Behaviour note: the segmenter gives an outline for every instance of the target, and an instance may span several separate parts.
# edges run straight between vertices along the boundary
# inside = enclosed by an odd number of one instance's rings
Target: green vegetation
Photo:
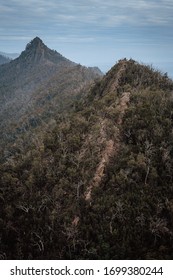
[[[73,101],[77,99],[81,92],[85,92],[85,88],[92,84],[95,79],[101,77],[102,73],[95,69],[82,66],[70,61],[55,51],[49,49],[38,37],[30,42],[18,58],[5,65],[0,65],[0,146],[1,162],[14,155],[15,148],[21,149],[21,141],[25,138],[24,146],[38,139],[40,130],[42,139],[42,131],[47,131],[59,114],[66,110],[67,112],[71,109]],[[20,145],[18,146],[19,141]]]
[[[6,259],[173,259],[173,253],[173,129],[173,101],[172,97],[173,83],[167,76],[155,71],[149,66],[141,65],[132,60],[122,60],[117,64],[100,80],[91,87],[86,97],[81,91],[68,114],[66,110],[60,114],[52,115],[52,122],[46,133],[39,131],[39,125],[35,130],[39,138],[35,137],[30,145],[25,144],[28,135],[19,137],[14,147],[10,145],[11,156],[0,165],[0,210],[1,214],[0,223],[0,257]],[[91,196],[89,200],[86,199],[86,192],[91,184],[101,161],[105,169],[97,187],[92,186]],[[128,92],[130,96],[130,101],[122,102],[122,95]],[[106,151],[109,147],[108,143],[114,143],[114,149],[110,149],[105,157]]]

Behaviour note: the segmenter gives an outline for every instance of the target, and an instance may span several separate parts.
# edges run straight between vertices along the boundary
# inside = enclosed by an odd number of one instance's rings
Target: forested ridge
[[[94,67],[86,67],[75,63],[69,60],[54,50],[49,49],[40,38],[36,37],[29,43],[19,57],[8,63],[0,66],[0,144],[1,162],[14,155],[20,147],[28,145],[33,142],[38,141],[39,134],[42,139],[42,131],[45,131],[54,125],[56,116],[65,110],[69,110],[74,99],[78,98],[82,89],[84,92],[84,88],[90,86],[94,81],[102,76],[101,71]],[[26,134],[26,140],[22,141]]]
[[[73,100],[69,111],[65,110],[53,117],[53,124],[46,132],[40,131],[38,126],[35,131],[40,136],[29,146],[19,145],[26,142],[27,134],[22,140],[18,139],[14,153],[4,162],[0,166],[0,258],[5,259],[173,259],[173,127],[173,82],[166,75],[155,70],[150,66],[142,65],[132,60],[123,59],[118,62],[105,76],[94,84],[78,94],[77,99]]]

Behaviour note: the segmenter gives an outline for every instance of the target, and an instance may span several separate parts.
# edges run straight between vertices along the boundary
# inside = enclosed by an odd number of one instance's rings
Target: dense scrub
[[[33,143],[32,149],[25,148],[21,149],[0,166],[0,209],[1,213],[0,226],[0,257],[6,259],[173,259],[172,241],[173,237],[173,175],[173,106],[172,95],[173,85],[166,75],[163,75],[147,66],[142,66],[135,62],[123,60],[118,64],[100,81],[91,89],[87,97],[82,96],[73,106],[74,111],[56,118],[56,122],[46,134]],[[85,193],[94,175],[108,140],[121,143],[106,165],[103,178],[97,188],[93,188],[90,201],[85,200]],[[126,91],[130,92],[130,101],[120,124],[119,120],[121,95]]]

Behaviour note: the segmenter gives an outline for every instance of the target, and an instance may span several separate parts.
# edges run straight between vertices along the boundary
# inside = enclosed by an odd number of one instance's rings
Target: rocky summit
[[[43,124],[49,126],[49,121],[64,108],[70,106],[71,102],[79,93],[83,88],[90,84],[96,79],[102,76],[101,71],[79,65],[67,59],[57,52],[58,51],[51,50],[44,44],[40,38],[36,37],[29,43],[19,57],[9,63],[0,66],[0,125],[1,137],[0,139],[2,151],[6,147],[6,143],[15,141],[20,133],[28,132],[32,126],[36,127]],[[10,153],[5,152],[6,155]]]

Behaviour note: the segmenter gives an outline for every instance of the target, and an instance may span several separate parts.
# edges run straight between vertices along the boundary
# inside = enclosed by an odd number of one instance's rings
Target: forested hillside
[[[26,145],[38,140],[40,132],[45,131],[51,127],[56,123],[55,116],[70,107],[72,102],[80,93],[85,91],[84,88],[92,84],[94,80],[101,77],[102,73],[97,69],[92,67],[88,68],[77,64],[67,59],[57,52],[48,48],[40,38],[36,37],[29,43],[19,57],[7,64],[0,66],[0,144],[1,162],[14,155],[17,150]],[[26,141],[21,140],[26,136]]]
[[[134,61],[125,59],[120,61],[102,78],[89,88],[79,94],[69,112],[65,111],[53,117],[53,124],[47,132],[42,131],[42,137],[33,142],[31,147],[20,147],[19,143],[23,141],[18,137],[18,150],[4,162],[0,166],[0,209],[1,213],[0,224],[0,258],[5,259],[173,259],[173,252],[173,125],[173,82],[168,77],[148,66],[142,65]]]

